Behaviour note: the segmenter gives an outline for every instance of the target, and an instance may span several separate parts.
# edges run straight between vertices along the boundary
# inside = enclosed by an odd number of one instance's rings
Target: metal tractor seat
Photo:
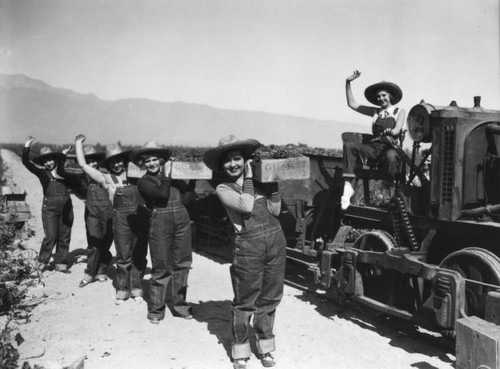
[[[370,196],[370,180],[386,180],[388,175],[381,164],[381,160],[383,155],[382,153],[380,158],[374,159],[366,159],[358,155],[357,163],[354,169],[354,173],[357,179],[363,181],[363,189],[364,203],[369,206],[371,205]],[[342,134],[342,139],[344,143],[348,142],[361,143],[369,143],[373,136],[374,135],[355,132],[346,132]],[[406,130],[402,130],[398,136],[394,138],[387,138],[390,147],[391,147],[397,151],[401,159],[404,154],[403,149],[403,144],[406,132]],[[400,181],[400,176],[394,179],[398,182]]]

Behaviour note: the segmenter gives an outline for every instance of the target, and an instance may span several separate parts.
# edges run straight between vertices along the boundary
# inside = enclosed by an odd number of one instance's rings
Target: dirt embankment
[[[12,326],[27,340],[19,346],[22,362],[27,360],[32,364],[42,365],[47,369],[60,369],[85,356],[85,368],[95,369],[116,368],[149,368],[196,369],[233,368],[229,357],[231,340],[230,311],[232,293],[228,262],[195,251],[193,266],[189,279],[188,301],[193,305],[195,320],[184,320],[167,315],[160,325],[152,325],[146,318],[146,306],[130,300],[119,306],[114,304],[115,291],[111,279],[105,283],[94,283],[84,288],[78,287],[85,265],[78,263],[72,265],[70,275],[50,271],[43,274],[43,284],[30,289],[27,297],[41,299],[42,303],[34,309],[28,322],[20,321]],[[444,339],[433,333],[392,320],[383,321],[369,318],[353,310],[345,310],[317,295],[286,286],[283,300],[278,309],[275,330],[277,339],[276,368],[298,369],[311,368],[319,369],[336,368],[417,368],[424,369],[439,368],[446,369],[453,368],[454,360],[452,345],[443,344]],[[28,247],[38,250],[43,234],[40,216],[42,193],[38,180],[22,166],[19,158],[10,151],[2,150],[1,155],[10,168],[15,182],[26,189],[33,216],[29,223],[36,234],[28,240]],[[73,257],[86,247],[82,201],[73,198],[75,217],[71,246]],[[248,369],[263,368],[258,360],[253,356],[248,364]],[[144,283],[147,299],[148,283],[145,279]],[[113,278],[114,272],[110,267],[109,275]]]

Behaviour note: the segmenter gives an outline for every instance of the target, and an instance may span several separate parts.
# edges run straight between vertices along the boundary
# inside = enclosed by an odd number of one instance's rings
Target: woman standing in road
[[[77,159],[79,164],[87,175],[106,190],[113,205],[114,212],[113,219],[113,229],[117,258],[116,263],[117,267],[116,280],[117,287],[116,304],[121,304],[130,297],[139,302],[143,300],[142,278],[144,274],[147,262],[146,258],[147,252],[147,235],[148,225],[143,206],[144,202],[133,179],[127,177],[126,168],[128,161],[128,152],[124,152],[118,143],[106,146],[106,153],[102,165],[108,170],[109,174],[105,174],[98,170],[86,164],[83,150],[84,135],[78,135],[75,142]]]
[[[58,168],[62,167],[62,154],[57,152],[52,151],[49,147],[42,147],[40,151],[40,155],[34,158],[33,161],[29,160],[30,148],[36,138],[29,136],[25,143],[22,158],[22,162],[27,169],[38,177],[42,186],[44,196],[42,210],[42,217],[43,227],[45,235],[39,252],[37,269],[43,272],[47,268],[54,246],[56,246],[56,253],[54,258],[56,271],[67,273],[69,271],[67,258],[71,236],[71,231],[74,219],[72,202],[68,189],[66,180],[58,173]]]
[[[79,287],[84,287],[95,281],[105,282],[107,279],[106,271],[112,259],[110,248],[113,241],[113,231],[112,227],[113,209],[107,191],[90,177],[85,171],[81,174],[77,174],[69,173],[63,169],[62,175],[78,183],[80,189],[85,189],[86,197],[84,214],[88,247],[87,262],[87,266],[84,272],[84,277],[80,282]],[[77,159],[80,168],[86,165],[98,171],[99,163],[104,157],[104,153],[97,152],[94,146],[85,145],[83,149],[83,156],[78,154]],[[68,152],[63,149],[65,155]]]
[[[262,364],[267,368],[276,364],[271,353],[275,350],[275,340],[273,329],[276,309],[282,298],[283,293],[286,251],[286,240],[280,224],[277,218],[281,208],[281,200],[276,182],[266,187],[253,180],[252,161],[249,156],[262,144],[255,140],[239,140],[233,135],[220,139],[219,146],[206,151],[203,159],[206,165],[214,171],[223,171],[226,178],[225,182],[217,186],[216,191],[218,197],[223,205],[234,228],[234,256],[230,271],[235,296],[232,305],[232,330],[233,338],[232,351],[233,365],[235,369],[245,369],[247,361],[251,355],[249,339],[249,325],[252,315],[258,353]]]
[[[365,96],[368,101],[377,106],[367,106],[358,104],[354,98],[351,87],[351,82],[359,77],[361,73],[356,70],[353,74],[346,79],[346,96],[348,106],[359,113],[365,115],[372,117],[372,128],[373,138],[367,143],[354,143],[344,142],[343,150],[344,164],[343,176],[345,181],[343,195],[341,199],[341,205],[343,210],[347,209],[350,204],[350,200],[354,193],[353,185],[352,183],[355,178],[354,171],[354,166],[359,155],[364,159],[377,159],[382,161],[386,168],[387,176],[385,183],[386,188],[391,186],[397,173],[399,166],[399,156],[395,150],[387,143],[382,140],[382,136],[395,137],[399,136],[403,127],[406,117],[405,111],[395,105],[402,99],[403,94],[401,89],[396,84],[384,81],[371,85],[365,89]]]
[[[186,183],[182,181],[173,181],[170,177],[171,171],[164,174],[163,170],[165,163],[171,156],[171,151],[167,148],[163,148],[153,141],[149,141],[142,147],[133,151],[131,156],[133,161],[147,170],[146,174],[138,180],[137,185],[140,192],[143,197],[150,212],[149,245],[152,264],[152,270],[150,282],[150,302],[148,308],[148,318],[152,324],[157,324],[164,319],[166,301],[171,299],[171,308],[173,315],[191,320],[192,316],[191,307],[186,301],[188,275],[192,262],[191,227],[189,215],[182,201],[182,194],[194,188],[188,188]],[[191,186],[196,182],[190,182]]]

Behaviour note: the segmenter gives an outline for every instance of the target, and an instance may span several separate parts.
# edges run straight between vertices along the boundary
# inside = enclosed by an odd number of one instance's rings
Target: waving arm
[[[357,103],[352,92],[351,82],[359,77],[361,73],[359,71],[355,70],[352,75],[346,78],[346,86],[345,84],[346,93],[347,105],[352,109],[363,115],[372,116],[375,114],[377,108],[369,106],[361,105]]]
[[[108,185],[103,174],[98,170],[89,166],[86,162],[83,150],[83,143],[86,138],[84,134],[79,134],[75,139],[75,148],[77,160],[78,164],[87,175],[93,180],[99,184],[105,189],[107,189]]]

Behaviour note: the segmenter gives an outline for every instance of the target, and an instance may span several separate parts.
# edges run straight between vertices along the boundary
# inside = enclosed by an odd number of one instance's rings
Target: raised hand
[[[36,138],[32,136],[28,136],[26,139],[25,143],[25,147],[30,147],[32,143],[36,140]]]
[[[399,135],[400,133],[400,129],[395,128],[391,129],[392,128],[386,128],[383,132],[384,135],[389,135],[395,137]]]
[[[173,163],[172,159],[169,159],[165,164],[163,169],[164,171],[163,173],[165,177],[170,178],[171,178],[172,172]]]
[[[362,73],[357,70],[354,70],[353,74],[345,79],[347,80],[345,81],[350,82],[358,78],[361,74]]]
[[[69,146],[63,149],[62,152],[63,155],[67,155],[70,150],[71,150],[72,146],[70,144]]]
[[[86,140],[86,136],[83,134],[78,134],[75,139],[75,143],[76,141],[80,141],[82,143]]]
[[[253,170],[252,166],[253,162],[253,159],[250,159],[245,162],[245,171],[244,169],[245,174],[245,178],[253,178]]]

